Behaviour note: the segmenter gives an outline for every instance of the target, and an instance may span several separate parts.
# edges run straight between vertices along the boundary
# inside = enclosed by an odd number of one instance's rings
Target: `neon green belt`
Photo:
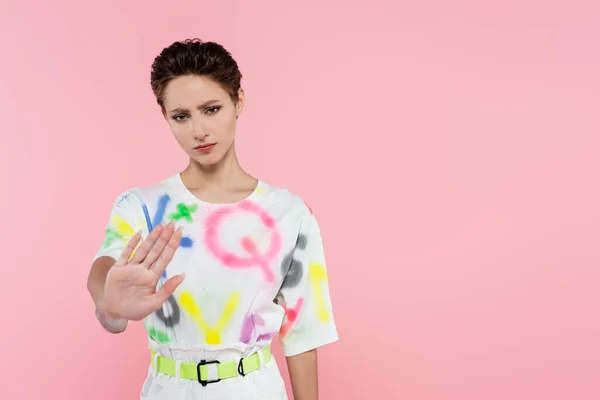
[[[203,360],[198,363],[180,362],[179,377],[184,379],[197,380],[204,386],[210,383],[214,383],[224,379],[235,377],[239,375],[244,376],[248,373],[258,370],[261,366],[260,357],[258,351],[245,358],[241,359],[239,363],[235,361],[221,362],[214,360],[209,361]],[[176,369],[177,361],[163,356],[155,357],[155,352],[151,350],[152,360],[152,365],[158,372],[172,376],[177,376],[177,371]],[[208,380],[208,369],[210,364],[215,364],[217,371],[217,379],[212,380]],[[261,350],[265,365],[271,358],[270,345]]]

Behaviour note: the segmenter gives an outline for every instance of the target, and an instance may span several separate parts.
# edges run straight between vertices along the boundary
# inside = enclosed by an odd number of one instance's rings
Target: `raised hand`
[[[167,280],[160,289],[156,290],[157,284],[163,272],[171,261],[181,241],[181,228],[175,230],[174,223],[170,222],[167,226],[160,225],[155,228],[132,255],[141,238],[141,233],[137,234],[131,239],[119,258],[107,274],[102,303],[101,312],[110,318],[125,320],[141,320],[160,308],[183,280],[183,274],[174,276]]]

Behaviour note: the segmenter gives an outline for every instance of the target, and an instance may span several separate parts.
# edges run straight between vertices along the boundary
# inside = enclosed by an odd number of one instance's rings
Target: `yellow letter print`
[[[134,236],[136,232],[132,226],[124,219],[119,215],[115,214],[112,219],[111,223],[115,226],[115,230],[124,240],[128,240],[125,238],[130,238]]]
[[[119,215],[115,214],[112,218],[111,224],[113,225],[116,233],[126,244],[136,233],[135,229],[131,226],[132,225]],[[142,240],[140,240],[132,252],[130,259],[134,256],[136,251],[142,243]]]
[[[222,343],[220,335],[232,316],[239,302],[239,295],[236,291],[229,299],[220,318],[213,327],[209,326],[204,319],[201,313],[200,307],[196,303],[190,292],[183,292],[180,296],[179,301],[182,306],[196,322],[200,328],[204,333],[206,337],[206,343],[214,345]]]
[[[315,263],[310,263],[309,268],[309,272],[310,278],[313,288],[315,292],[315,309],[319,320],[323,322],[327,322],[330,317],[326,304],[321,283],[322,281],[327,282],[327,276],[325,268],[321,264]]]

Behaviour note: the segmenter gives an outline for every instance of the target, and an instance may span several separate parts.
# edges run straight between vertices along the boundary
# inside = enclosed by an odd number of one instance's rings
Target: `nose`
[[[199,141],[203,141],[206,137],[208,134],[208,132],[204,124],[200,120],[196,119],[193,122],[193,129],[192,133],[195,140]]]

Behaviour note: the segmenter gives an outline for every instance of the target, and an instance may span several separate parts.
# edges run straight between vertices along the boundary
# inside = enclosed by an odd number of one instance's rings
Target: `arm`
[[[286,360],[291,381],[293,394],[295,400],[318,400],[318,379],[317,356],[317,350],[315,349],[293,356],[287,357]]]
[[[103,242],[95,256],[87,278],[87,289],[91,296],[96,308],[95,314],[102,327],[110,333],[120,333],[126,330],[127,321],[110,316],[105,309],[103,300],[107,275],[109,271],[113,266],[128,242],[139,228],[135,223],[138,212],[133,210],[141,210],[141,203],[131,190],[121,194],[113,203]]]
[[[319,227],[314,215],[307,209],[300,226],[300,231],[290,264],[277,298],[277,303],[284,308],[284,320],[279,335],[291,380],[293,394],[296,400],[318,400],[318,382],[317,349],[322,346],[339,340],[333,315],[327,280],[325,257]]]
[[[96,307],[96,317],[104,329],[108,332],[116,334],[125,331],[127,326],[127,320],[113,319],[106,315],[103,306],[103,301],[104,287],[107,275],[111,267],[115,264],[115,260],[111,257],[103,256],[94,261],[89,273],[87,283],[87,288]]]

